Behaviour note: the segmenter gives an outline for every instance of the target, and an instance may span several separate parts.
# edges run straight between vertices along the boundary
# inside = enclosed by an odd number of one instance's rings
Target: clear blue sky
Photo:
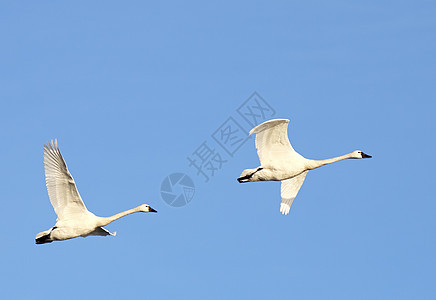
[[[435,122],[436,21],[434,1],[167,1],[148,3],[144,1],[2,1],[0,5],[0,139],[0,198],[1,202],[0,235],[1,296],[5,299],[429,299],[435,299],[436,258],[434,182]],[[237,108],[256,90],[277,111],[274,117],[291,119],[289,134],[294,148],[308,158],[327,158],[360,149],[374,156],[371,160],[345,161],[310,172],[288,216],[279,213],[280,191],[278,182],[239,184],[236,180],[242,170],[259,166],[253,139],[249,139],[232,157],[222,152],[227,161],[206,184],[186,160],[204,141],[219,150],[211,135],[232,115],[236,120]],[[91,237],[35,246],[34,235],[53,226],[56,218],[46,192],[43,165],[43,143],[55,137],[88,209],[102,217],[148,202],[159,214],[133,214],[106,226],[119,234],[115,237]],[[195,196],[188,205],[173,209],[161,199],[160,188],[164,177],[175,172],[187,173],[195,182]]]

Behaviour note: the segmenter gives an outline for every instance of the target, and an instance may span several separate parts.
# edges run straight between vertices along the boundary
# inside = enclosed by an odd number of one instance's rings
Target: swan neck
[[[333,163],[339,161],[347,159],[351,157],[351,153],[349,154],[348,154],[332,158],[323,160],[308,160],[308,168],[309,170],[321,167],[322,166]]]
[[[118,219],[130,214],[141,211],[139,206],[134,208],[121,212],[109,217],[100,217],[99,227],[105,226]]]

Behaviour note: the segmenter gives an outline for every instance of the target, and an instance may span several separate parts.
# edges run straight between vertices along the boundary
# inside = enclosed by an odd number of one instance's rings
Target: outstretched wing
[[[59,219],[63,219],[68,215],[85,213],[87,210],[81,198],[77,189],[73,178],[69,172],[66,164],[58,148],[57,140],[51,142],[44,145],[44,163],[46,180],[46,184],[50,201]]]
[[[289,120],[285,119],[275,119],[263,123],[255,127],[250,131],[250,135],[256,132],[256,138],[255,143],[260,161],[262,167],[276,168],[280,168],[284,162],[289,160],[295,152],[290,143],[287,134],[287,129]]]
[[[299,175],[289,179],[281,181],[281,199],[280,212],[285,215],[289,213],[291,206],[296,196],[304,181],[308,171],[305,171]]]

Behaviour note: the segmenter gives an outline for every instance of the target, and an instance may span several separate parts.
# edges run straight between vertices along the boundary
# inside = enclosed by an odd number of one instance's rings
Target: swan
[[[244,170],[237,180],[241,183],[260,181],[281,181],[281,199],[280,212],[286,216],[289,212],[292,204],[298,192],[304,181],[308,171],[335,162],[347,159],[354,159],[371,158],[372,156],[366,154],[359,150],[354,151],[348,154],[329,159],[321,160],[315,160],[307,159],[295,151],[291,145],[287,135],[288,119],[274,119],[265,122],[253,128],[249,133],[249,135],[256,133],[255,145],[256,147],[261,166],[257,168]]]
[[[102,227],[124,216],[137,212],[158,212],[145,203],[136,207],[114,215],[109,217],[99,217],[88,211],[78,192],[74,181],[60,152],[56,139],[44,145],[44,163],[46,183],[50,201],[58,217],[55,226],[45,231],[38,233],[35,240],[36,244],[50,243],[54,241],[71,239],[76,237],[99,236],[116,235],[116,233],[112,233]]]

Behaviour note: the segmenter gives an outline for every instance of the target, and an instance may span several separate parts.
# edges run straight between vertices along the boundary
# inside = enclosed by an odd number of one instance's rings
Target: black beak
[[[158,212],[154,209],[150,207],[149,208],[149,212],[153,212],[157,213]]]
[[[372,156],[370,155],[368,155],[362,152],[362,154],[361,152],[362,158],[372,158]]]
[[[248,182],[247,178],[248,179],[252,176],[243,176],[245,177],[241,177],[236,180],[240,183],[244,183]]]

